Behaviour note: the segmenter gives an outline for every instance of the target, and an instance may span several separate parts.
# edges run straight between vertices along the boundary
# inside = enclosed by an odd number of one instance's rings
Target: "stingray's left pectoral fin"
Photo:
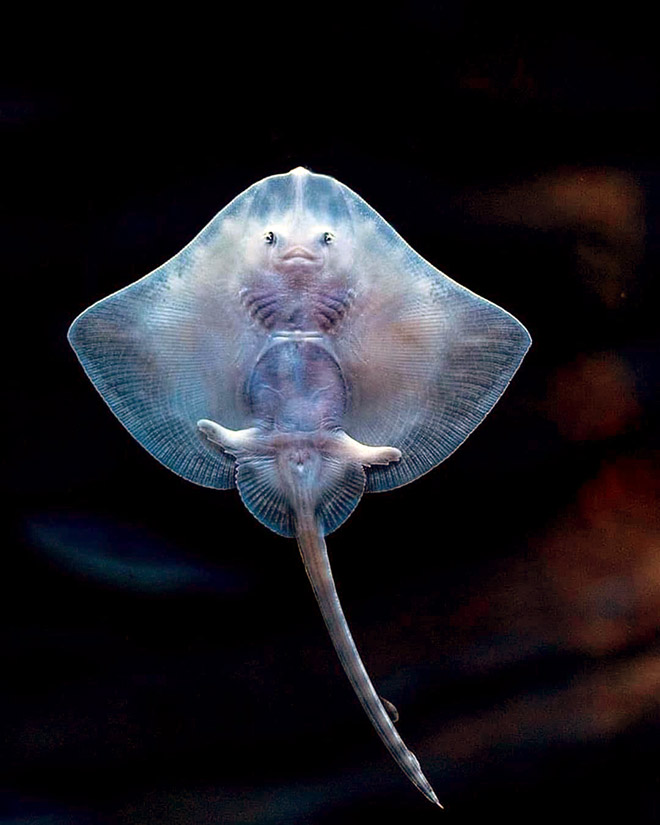
[[[343,457],[347,460],[359,463],[365,466],[380,465],[385,465],[401,460],[401,451],[394,447],[388,446],[372,446],[366,445],[354,439],[345,432],[341,431],[337,434],[337,440]]]
[[[233,430],[225,427],[209,419],[200,419],[197,423],[198,430],[210,441],[218,445],[230,454],[234,454],[252,450],[257,446],[257,438],[259,434],[259,429],[255,427],[239,430]]]

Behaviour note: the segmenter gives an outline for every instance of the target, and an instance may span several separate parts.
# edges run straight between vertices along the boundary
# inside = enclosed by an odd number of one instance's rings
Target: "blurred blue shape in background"
[[[244,577],[238,572],[187,556],[170,542],[137,525],[114,523],[95,514],[37,514],[27,519],[24,527],[27,539],[58,565],[70,572],[95,580],[105,586],[155,594],[202,590],[210,592],[235,593],[245,591],[246,585]]]

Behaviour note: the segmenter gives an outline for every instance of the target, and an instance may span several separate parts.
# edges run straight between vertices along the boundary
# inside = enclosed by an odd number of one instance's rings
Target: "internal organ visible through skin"
[[[300,290],[296,292],[272,289],[243,290],[241,300],[253,321],[269,331],[268,340],[245,384],[244,398],[255,425],[244,430],[231,430],[214,421],[203,419],[198,424],[200,431],[230,454],[236,456],[269,456],[286,449],[298,470],[310,469],[310,450],[342,461],[368,466],[387,464],[400,459],[400,451],[392,446],[374,447],[357,442],[341,429],[343,415],[347,409],[349,390],[334,350],[332,336],[349,310],[355,292],[349,288],[339,288],[333,293],[328,290]]]
[[[250,376],[246,390],[248,405],[259,425],[285,432],[314,432],[339,427],[346,406],[347,388],[339,364],[327,344],[325,336],[295,331],[291,334],[274,332],[267,347],[258,360]]]
[[[349,388],[333,348],[333,340],[350,311],[356,293],[337,276],[324,278],[324,272],[306,260],[299,268],[292,261],[279,272],[267,272],[255,278],[256,286],[241,290],[240,299],[252,322],[268,332],[268,339],[244,387],[245,402],[253,417],[254,427],[241,431],[231,431],[208,419],[200,423],[200,430],[231,455],[267,455],[286,448],[297,448],[300,461],[296,466],[301,470],[309,458],[310,449],[341,460],[369,466],[397,461],[400,457],[400,451],[392,447],[373,447],[357,442],[340,428],[348,403]]]

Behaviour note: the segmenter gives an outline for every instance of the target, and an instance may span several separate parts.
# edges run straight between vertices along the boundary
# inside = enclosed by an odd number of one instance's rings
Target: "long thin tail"
[[[398,733],[374,688],[361,659],[347,624],[337,593],[329,561],[325,540],[314,516],[297,513],[297,540],[306,571],[334,646],[344,669],[363,707],[377,732],[399,766],[415,786],[425,795],[428,800],[442,808],[435,793],[424,775],[417,759],[407,747]]]

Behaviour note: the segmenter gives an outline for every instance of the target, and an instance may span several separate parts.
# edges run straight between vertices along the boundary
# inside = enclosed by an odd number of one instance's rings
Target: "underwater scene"
[[[630,13],[547,17],[527,7],[416,4],[388,18],[348,25],[337,12],[312,39],[302,21],[263,23],[250,43],[200,30],[200,20],[168,21],[183,44],[173,59],[165,32],[156,40],[117,24],[120,49],[89,42],[57,47],[46,26],[33,42],[34,60],[0,83],[0,140],[4,148],[2,211],[9,333],[2,384],[6,419],[3,455],[4,571],[0,583],[0,825],[321,825],[374,821],[478,823],[497,813],[512,823],[655,823],[660,815],[660,440],[658,285],[660,192],[656,47],[648,23]],[[279,293],[239,280],[234,258],[223,252],[226,294],[185,299],[186,322],[172,334],[167,300],[181,285],[192,251],[153,299],[165,307],[145,350],[98,311],[72,342],[112,412],[91,385],[66,337],[79,313],[173,259],[227,204],[258,181],[299,168],[349,187],[338,207],[335,184],[321,184],[305,210],[333,255],[340,240],[320,220],[330,213],[354,233],[376,210],[383,245],[409,269],[388,270],[376,240],[355,240],[347,277],[310,292],[315,258],[300,250],[271,262]],[[276,486],[262,431],[310,432],[310,415],[330,432],[312,539],[299,536],[310,498]],[[346,659],[344,625],[315,585],[310,554],[325,542],[334,580],[363,668]],[[239,344],[258,367],[248,393],[260,433],[227,398],[243,378]],[[223,332],[222,371],[202,379],[195,348],[211,347],[198,318]],[[274,186],[250,200],[250,221],[285,212],[295,196]],[[269,350],[231,321],[235,298],[273,346]],[[130,408],[113,365],[137,360]],[[156,434],[133,417],[140,404],[169,423]],[[430,297],[424,261],[452,279]],[[282,376],[310,402],[282,403]],[[176,430],[182,409],[201,425],[183,436]],[[308,315],[290,302],[298,289],[310,297]],[[149,291],[129,317],[149,315]],[[314,599],[315,591],[339,653],[338,659]],[[263,82],[248,82],[246,60]],[[375,289],[361,305],[361,282]]]

